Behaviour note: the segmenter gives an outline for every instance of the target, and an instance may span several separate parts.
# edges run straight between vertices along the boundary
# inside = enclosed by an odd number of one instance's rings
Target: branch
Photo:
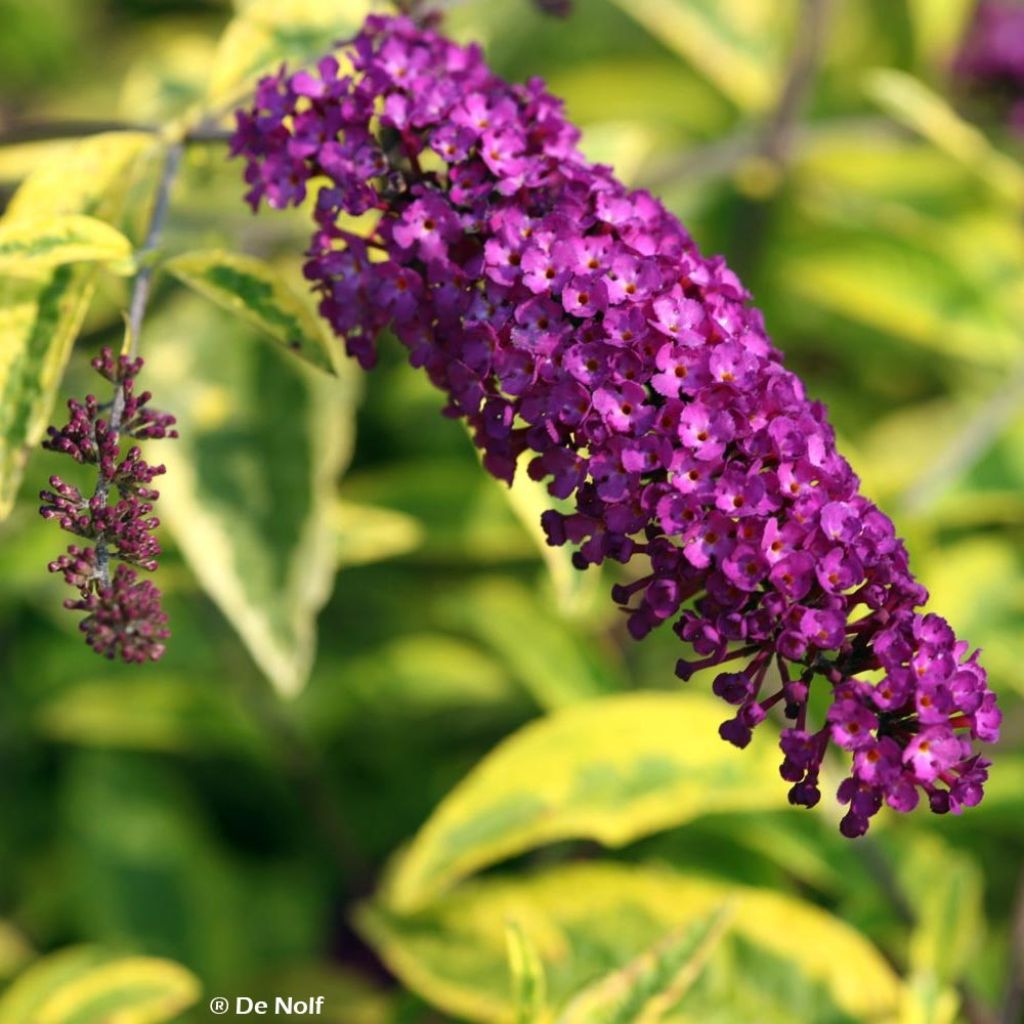
[[[137,354],[139,337],[152,286],[153,268],[151,257],[158,245],[165,225],[169,204],[169,193],[180,164],[183,150],[181,144],[172,144],[168,148],[149,223],[144,240],[136,255],[140,267],[134,279],[127,320],[129,344],[128,356],[134,358]],[[115,387],[111,405],[109,429],[115,440],[120,431],[125,403],[124,385],[119,382]],[[97,564],[103,586],[110,586],[110,554],[105,537],[99,537],[96,546]],[[106,504],[111,482],[100,472],[92,502]]]
[[[156,132],[151,125],[114,120],[78,120],[70,119],[39,122],[26,121],[5,126],[0,133],[0,145],[7,145],[65,139],[71,139],[109,132]]]
[[[64,120],[33,122],[27,121],[5,126],[0,133],[0,146],[59,140],[72,140],[99,134],[115,132],[137,132],[159,135],[161,131],[160,127],[148,123],[101,119],[97,120]],[[232,136],[229,130],[217,128],[204,123],[184,135],[182,142],[186,145],[228,142]]]
[[[992,446],[1018,414],[1024,401],[1024,362],[1020,362],[1006,383],[987,399],[977,414],[938,457],[903,493],[898,500],[899,505],[906,514],[921,514],[953,483],[971,468]]]
[[[814,84],[821,52],[827,37],[828,17],[832,8],[832,0],[803,0],[797,34],[775,106],[752,136],[752,149],[744,153],[742,147],[735,155],[737,170],[747,167],[757,175],[750,180],[748,189],[739,188],[738,212],[734,224],[733,269],[742,279],[756,274],[777,210],[773,202],[802,127],[800,119]]]
[[[144,241],[137,254],[140,268],[135,278],[129,307],[128,326],[131,347],[129,355],[133,357],[137,354],[138,339],[149,298],[154,268],[150,256],[157,248],[165,225],[169,204],[170,190],[180,165],[183,151],[181,144],[173,144],[168,147],[161,176],[158,186],[150,221]],[[116,429],[120,422],[116,412],[111,421]]]
[[[652,160],[643,168],[638,185],[655,192],[681,178],[693,181],[729,175],[748,159],[758,153],[764,135],[747,126],[728,136],[683,152]],[[835,135],[849,136],[853,134],[889,138],[900,132],[890,120],[872,115],[856,115],[847,117],[837,117],[811,125],[798,125],[793,129],[790,161],[800,149],[820,140]]]
[[[912,930],[917,924],[917,915],[906,895],[900,882],[883,853],[871,838],[864,838],[853,844],[876,883],[889,900],[898,919]],[[954,985],[961,1002],[964,1016],[969,1024],[1018,1024],[1019,1017],[1004,1018],[1000,1023],[985,1005],[981,1003],[965,981],[959,981]],[[905,967],[889,956],[895,967],[902,971]],[[1024,943],[1024,927],[1020,938]],[[1022,911],[1024,911],[1024,898],[1021,899]]]
[[[320,753],[280,699],[265,686],[260,686],[246,668],[241,667],[237,676],[242,697],[255,721],[271,743],[285,773],[301,806],[305,809],[318,832],[326,852],[345,879],[347,891],[354,896],[365,896],[371,889],[372,869],[365,859],[347,820],[341,812],[334,793],[327,781],[327,772]]]
[[[765,128],[758,153],[780,167],[787,163],[791,154],[798,125],[814,84],[827,36],[833,0],[807,0],[787,75],[777,104]]]

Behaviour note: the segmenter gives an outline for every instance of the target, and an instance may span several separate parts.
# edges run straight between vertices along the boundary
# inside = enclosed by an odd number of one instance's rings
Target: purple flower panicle
[[[637,639],[665,621],[698,655],[677,664],[682,680],[701,668],[722,667],[713,690],[736,710],[720,734],[741,748],[775,704],[787,718],[781,772],[794,804],[815,805],[822,758],[830,744],[849,751],[853,765],[837,796],[849,809],[841,825],[845,835],[860,835],[883,803],[907,812],[924,796],[934,812],[956,811],[979,802],[989,763],[973,751],[973,740],[995,741],[1000,717],[978,659],[939,616],[915,612],[928,596],[908,571],[907,554],[889,519],[858,491],[859,481],[838,451],[822,404],[807,399],[801,380],[786,370],[744,288],[720,257],[705,258],[680,223],[646,192],[629,190],[577,151],[578,133],[539,79],[512,86],[489,71],[477,46],[464,48],[403,18],[371,17],[347,50],[348,70],[327,56],[314,72],[279,73],[260,82],[253,109],[239,113],[232,151],[245,157],[250,204],[298,205],[315,186],[315,227],[304,272],[320,296],[320,310],[364,367],[374,365],[376,337],[389,326],[448,399],[445,414],[467,419],[490,473],[510,483],[520,454],[531,451],[528,473],[558,498],[575,498],[573,513],[546,512],[542,522],[552,545],[574,544],[576,566],[643,558],[645,575],[613,590]],[[809,721],[809,694],[824,687],[832,706],[823,722]],[[360,235],[342,225],[344,215],[363,217],[368,229]]]
[[[88,546],[70,545],[66,553],[48,565],[51,572],[60,572],[68,584],[78,590],[79,598],[65,600],[65,608],[86,613],[79,625],[90,648],[111,659],[119,655],[127,662],[155,661],[163,654],[167,617],[160,606],[160,592],[149,580],[139,581],[134,566],[152,572],[162,549],[153,534],[160,522],[152,513],[159,492],[149,486],[166,468],[147,464],[137,444],[122,453],[119,442],[122,434],[139,440],[177,437],[174,417],[149,408],[150,392],[135,393],[135,381],[144,360],[114,356],[109,348],[91,362],[96,372],[116,387],[113,402],[102,406],[92,394],[83,401],[68,400],[69,421],[61,430],[51,426],[42,447],[96,467],[99,481],[91,498],[55,474],[49,481],[51,489],[40,491],[42,517],[55,520],[66,531],[85,540]]]

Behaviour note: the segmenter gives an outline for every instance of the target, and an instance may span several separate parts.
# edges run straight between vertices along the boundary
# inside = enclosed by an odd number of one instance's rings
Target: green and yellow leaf
[[[0,519],[5,518],[13,506],[30,450],[42,438],[75,337],[80,329],[94,290],[93,274],[89,268],[76,268],[69,265],[59,268],[44,282],[7,277],[0,280]]]
[[[674,931],[622,968],[610,973],[575,996],[560,1017],[557,1024],[659,1024],[678,1006],[706,966],[731,924],[734,908],[728,904],[699,926],[688,925]]]
[[[572,545],[554,546],[549,544],[541,523],[541,516],[547,509],[564,506],[548,493],[547,484],[530,479],[527,469],[534,453],[528,453],[520,458],[512,487],[496,481],[494,485],[499,487],[536,547],[547,569],[559,612],[569,618],[581,617],[591,606],[601,587],[602,574],[597,566],[583,573],[572,565]]]
[[[42,165],[48,162],[60,163],[68,154],[73,152],[77,142],[73,139],[43,139],[16,143],[0,144],[0,181],[18,183]]]
[[[181,439],[160,450],[168,471],[160,489],[162,513],[197,580],[232,624],[261,670],[282,694],[294,695],[305,683],[315,654],[315,617],[328,596],[334,579],[336,538],[331,522],[335,483],[353,447],[354,377],[330,378],[287,358],[277,347],[261,344],[244,323],[194,296],[182,295],[148,323],[146,383],[178,417]]]
[[[549,1003],[557,1012],[567,1006],[572,997],[613,970],[621,970],[673,931],[699,926],[730,900],[736,909],[729,934],[716,947],[703,970],[668,1018],[675,1024],[725,1024],[749,1020],[774,1024],[792,1024],[793,1020],[850,1024],[891,1019],[903,997],[900,980],[878,951],[850,926],[802,900],[770,890],[742,887],[653,867],[597,862],[558,866],[527,876],[481,878],[466,883],[429,907],[405,916],[379,905],[364,906],[357,915],[357,926],[403,983],[445,1013],[474,1021],[511,1024],[515,1019],[506,962],[505,920],[518,920],[541,959],[548,979]]]
[[[943,70],[950,57],[955,51],[966,29],[968,21],[975,6],[974,0],[907,0],[912,27],[914,31],[914,45],[920,59],[938,70]]]
[[[12,925],[0,919],[0,979],[8,978],[21,968],[25,963],[32,959],[34,954],[32,948],[22,934]]]
[[[743,752],[721,741],[716,730],[724,715],[720,703],[705,695],[650,692],[603,697],[572,706],[524,727],[485,757],[439,806],[395,866],[385,893],[390,905],[405,912],[420,908],[475,871],[544,844],[571,838],[592,838],[612,848],[710,812],[778,807],[781,797],[776,768],[777,755],[767,735]]]
[[[920,975],[932,978],[943,984],[954,984],[960,980],[980,946],[984,931],[983,878],[979,865],[967,854],[955,849],[936,837],[923,834],[904,838],[897,859],[900,882],[915,911],[917,922],[911,936],[909,957],[912,970]]]
[[[401,512],[386,508],[343,501],[334,503],[331,518],[337,542],[338,564],[345,567],[369,564],[409,553],[419,547],[424,538],[424,529],[417,520]]]
[[[12,198],[3,218],[5,226],[20,221],[74,214],[85,214],[116,222],[119,194],[127,187],[126,172],[133,161],[160,144],[151,133],[125,131],[99,134],[80,141],[59,160],[49,160],[40,164],[25,180]]]
[[[547,1002],[547,984],[543,965],[537,951],[517,921],[509,921],[506,925],[506,939],[516,1024],[541,1024],[548,1019]]]
[[[1019,553],[1011,538],[994,534],[972,536],[925,552],[920,571],[921,580],[931,593],[930,608],[947,619],[958,633],[983,649],[983,663],[989,671],[1019,690],[1022,686],[1019,669],[1020,647],[1020,611],[1024,604],[1024,585],[1021,581]],[[963,585],[965,580],[972,581],[970,586]]]
[[[616,5],[642,25],[668,48],[686,60],[724,95],[741,108],[751,111],[763,111],[770,106],[776,95],[785,33],[780,30],[792,13],[792,5],[750,0],[612,0]]]
[[[37,718],[41,732],[52,739],[85,747],[178,753],[212,750],[250,750],[258,744],[250,723],[238,715],[228,695],[185,676],[155,672],[133,682],[130,701],[126,699],[122,680],[108,678],[82,679],[73,686],[62,689],[40,707]]]
[[[509,667],[540,707],[546,710],[558,709],[622,688],[613,650],[602,650],[596,655],[587,642],[562,619],[552,603],[517,581],[506,578],[488,578],[472,583],[449,596],[439,607],[446,625],[469,633],[492,649]],[[529,645],[522,642],[524,635],[531,638]]]
[[[949,986],[942,986],[933,975],[924,976],[913,973],[907,980],[899,1017],[899,1024],[954,1024],[959,1019],[960,999],[956,990]]]
[[[396,721],[422,721],[429,716],[457,715],[489,708],[522,707],[522,695],[497,658],[491,657],[476,645],[447,634],[413,633],[400,635],[359,655],[332,663],[330,672],[320,674],[331,683],[306,690],[296,708],[309,731],[328,743],[341,732],[358,730],[360,718],[385,716]]]
[[[284,61],[295,67],[313,60],[330,50],[339,40],[353,36],[370,10],[369,0],[290,0],[286,3],[276,0],[253,0],[244,5],[239,14],[229,23],[220,40],[213,62],[213,68],[208,88],[208,104],[218,107],[240,101],[259,75],[273,69]]]
[[[940,96],[910,74],[894,69],[887,68],[873,70],[865,78],[865,88],[868,95],[894,119],[917,132],[939,149],[971,170],[996,193],[1018,208],[1024,200],[1024,166],[994,148],[981,131],[966,121]]]
[[[0,278],[0,519],[6,517],[13,505],[30,449],[41,441],[75,337],[85,317],[95,286],[95,267],[63,264],[35,279]],[[152,136],[139,133],[114,133],[95,136],[79,143],[62,161],[41,163],[16,192],[0,225],[15,237],[25,226],[69,215],[83,215],[116,222],[126,191],[131,188],[134,166],[156,144]]]
[[[41,959],[16,980],[0,999],[0,1024],[161,1024],[172,1021],[198,1000],[201,990],[198,980],[185,968],[171,961],[150,957],[118,957],[90,947],[77,947]]]
[[[849,234],[837,239],[835,231],[828,243],[818,243],[812,251],[794,251],[779,261],[776,269],[779,286],[802,301],[945,356],[981,366],[1005,368],[1019,355],[1019,334],[1002,311],[967,278],[931,253],[876,235]]]
[[[0,274],[30,277],[64,264],[87,262],[113,264],[110,268],[128,273],[132,271],[132,243],[116,228],[96,218],[78,214],[72,214],[37,219],[17,219],[11,223],[0,223]]]
[[[393,511],[417,523],[421,530],[421,541],[416,548],[415,557],[429,562],[486,564],[490,565],[530,559],[536,553],[536,544],[526,532],[498,483],[467,459],[439,456],[429,459],[409,458],[354,472],[346,478],[343,492],[346,502]],[[415,375],[406,374],[403,380],[415,387],[422,383]],[[430,410],[437,408],[435,393],[430,395]]]
[[[185,253],[170,260],[163,266],[166,270],[192,289],[237,315],[279,342],[286,350],[321,370],[335,373],[331,341],[324,326],[304,297],[295,293],[283,279],[281,273],[265,261],[246,255],[215,250]]]

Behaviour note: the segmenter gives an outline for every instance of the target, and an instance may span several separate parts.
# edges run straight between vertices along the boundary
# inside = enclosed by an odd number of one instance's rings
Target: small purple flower
[[[813,557],[807,551],[794,551],[777,560],[771,568],[770,576],[771,581],[776,588],[791,601],[798,602],[809,593],[813,585],[815,565]]]
[[[152,572],[162,549],[153,534],[160,521],[151,514],[159,494],[148,485],[165,471],[163,466],[149,466],[135,444],[123,456],[119,444],[122,435],[141,440],[177,437],[174,417],[149,408],[150,392],[134,393],[134,383],[144,361],[123,356],[116,359],[108,348],[91,365],[106,380],[115,385],[115,397],[109,406],[103,406],[90,394],[83,404],[69,399],[69,422],[61,429],[50,427],[43,447],[97,468],[99,481],[90,499],[56,475],[49,479],[51,490],[40,491],[40,515],[57,521],[64,530],[90,542],[90,546],[69,545],[67,552],[49,565],[50,572],[61,572],[67,584],[79,590],[79,598],[65,600],[65,608],[86,613],[79,625],[89,646],[99,654],[132,662],[156,660],[163,655],[167,617],[160,606],[160,592],[150,581],[139,581],[132,565]]]
[[[859,701],[851,696],[837,700],[830,708],[827,717],[831,727],[832,740],[844,749],[855,750],[874,745],[874,734],[879,726],[878,718]]]
[[[908,743],[903,755],[904,762],[919,782],[929,783],[935,781],[941,774],[951,768],[963,759],[962,743],[951,729],[941,726],[930,726],[913,737]]]
[[[318,77],[280,73],[263,81],[250,111],[239,112],[233,152],[245,156],[249,203],[298,203],[312,181],[319,187],[306,275],[321,297],[321,311],[364,367],[374,364],[376,338],[389,327],[448,398],[445,414],[465,417],[488,471],[509,482],[525,452],[530,476],[576,507],[542,515],[550,544],[573,544],[578,569],[609,560],[644,563],[636,580],[613,591],[637,640],[665,621],[698,656],[676,664],[680,678],[721,665],[712,690],[737,710],[719,729],[723,738],[742,748],[776,703],[790,722],[780,738],[790,802],[811,808],[820,800],[819,768],[831,743],[851,753],[851,774],[840,786],[844,835],[861,836],[882,805],[910,811],[924,792],[934,812],[957,811],[979,801],[989,765],[972,747],[998,737],[999,711],[981,665],[941,618],[916,611],[928,596],[909,571],[907,554],[890,520],[859,492],[859,480],[839,453],[824,410],[783,365],[747,292],[720,257],[706,258],[680,223],[646,192],[631,191],[575,148],[579,135],[539,80],[515,86],[495,76],[476,47],[461,47],[408,19],[372,16],[348,49],[352,73],[322,61]],[[339,225],[370,210],[376,224],[361,238]],[[69,453],[91,451],[87,428],[68,436]],[[831,706],[822,722],[812,723],[812,695],[821,692]],[[77,554],[66,571],[81,570]]]

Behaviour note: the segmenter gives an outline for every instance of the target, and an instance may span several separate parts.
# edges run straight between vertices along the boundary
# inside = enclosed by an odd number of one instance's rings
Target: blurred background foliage
[[[770,331],[814,396],[823,398],[867,493],[893,515],[938,611],[983,651],[1007,718],[988,797],[962,819],[883,815],[867,841],[840,840],[830,806],[809,813],[788,809],[768,729],[741,755],[716,739],[721,711],[700,678],[682,687],[672,673],[678,642],[666,631],[632,645],[596,571],[580,576],[538,537],[543,495],[527,484],[508,492],[481,473],[464,432],[438,415],[438,398],[392,343],[366,380],[344,364],[332,378],[266,344],[258,312],[243,320],[190,290],[203,268],[192,256],[161,274],[142,342],[146,384],[184,422],[183,440],[153,453],[166,462],[164,586],[175,636],[159,667],[110,667],[85,650],[45,568],[62,541],[37,515],[33,498],[58,461],[34,451],[17,504],[0,529],[0,977],[0,1024],[202,1021],[211,995],[325,995],[327,1020],[356,1024],[445,1021],[1014,1023],[1024,1019],[1024,685],[1019,667],[1024,621],[1024,175],[1019,147],[950,79],[949,65],[973,0],[581,0],[569,21],[544,20],[525,0],[452,4],[451,32],[484,43],[495,67],[511,79],[543,74],[584,129],[587,152],[664,197],[707,251],[724,252],[765,309]],[[90,212],[71,192],[90,187],[93,163],[109,166],[111,136],[98,136],[85,163],[75,138],[108,126],[217,125],[262,67],[310,59],[360,19],[356,0],[0,0],[0,194],[5,205],[26,176],[58,212]],[[301,287],[302,213],[252,217],[241,201],[240,171],[217,140],[188,144],[161,257],[231,249],[269,262],[275,288]],[[43,404],[89,388],[87,358],[120,336],[126,278],[88,270],[95,292],[64,378],[53,374]],[[122,215],[102,214],[137,244],[153,185],[155,138],[142,135],[132,175],[111,174]],[[314,350],[328,342],[289,298]]]

